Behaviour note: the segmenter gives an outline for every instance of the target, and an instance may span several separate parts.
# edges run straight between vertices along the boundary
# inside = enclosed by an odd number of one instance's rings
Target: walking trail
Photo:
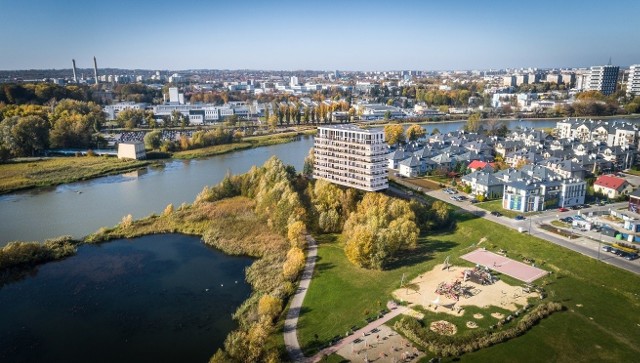
[[[284,339],[285,347],[290,357],[293,362],[319,362],[325,355],[329,355],[334,353],[347,344],[351,343],[359,337],[370,334],[369,332],[395,317],[405,312],[409,309],[403,306],[393,307],[391,312],[376,320],[370,323],[334,345],[324,349],[313,356],[305,358],[299,343],[297,336],[297,324],[304,299],[312,278],[317,256],[317,243],[311,236],[307,235],[308,251],[305,267],[302,274],[298,288],[291,301],[284,325]]]
[[[291,301],[284,325],[284,341],[286,349],[290,357],[293,362],[302,362],[305,358],[298,341],[297,334],[297,324],[303,301],[312,278],[317,256],[317,243],[311,236],[307,235],[308,251],[306,262],[300,281],[299,286]]]

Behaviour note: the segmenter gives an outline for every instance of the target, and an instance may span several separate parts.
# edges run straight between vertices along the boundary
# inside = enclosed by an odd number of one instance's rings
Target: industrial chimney
[[[95,56],[93,57],[94,65],[94,70],[95,84],[98,85],[98,74],[97,61]]]
[[[78,83],[77,79],[77,75],[75,59],[72,59],[73,69],[73,79],[74,83]]]

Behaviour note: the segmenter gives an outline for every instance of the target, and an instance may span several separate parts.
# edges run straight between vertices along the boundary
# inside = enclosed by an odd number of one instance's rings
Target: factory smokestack
[[[94,70],[95,84],[98,85],[98,74],[97,61],[95,56],[93,57],[94,65]]]
[[[73,77],[74,83],[78,83],[77,78],[77,73],[75,59],[72,59],[73,69]]]

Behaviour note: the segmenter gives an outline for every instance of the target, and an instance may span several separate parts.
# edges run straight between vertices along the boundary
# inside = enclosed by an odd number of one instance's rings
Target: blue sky
[[[327,70],[413,70],[480,69],[516,67],[582,67],[606,63],[611,56],[613,64],[624,66],[640,63],[640,0],[579,1],[570,0],[506,1],[427,0],[419,1],[352,1],[348,0],[284,1],[147,0],[143,1],[101,0],[0,0],[0,69],[69,68],[73,57],[79,67],[91,67],[94,54],[100,67],[156,69],[210,69]]]

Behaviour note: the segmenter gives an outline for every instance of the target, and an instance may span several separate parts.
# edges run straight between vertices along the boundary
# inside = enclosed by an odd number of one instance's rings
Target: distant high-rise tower
[[[95,56],[93,57],[94,65],[94,73],[95,83],[97,86],[98,82],[98,74],[97,61]]]
[[[619,66],[606,65],[604,66],[593,66],[590,70],[586,90],[593,90],[598,91],[605,95],[613,94],[616,90],[619,70]]]
[[[73,71],[73,79],[74,83],[78,83],[77,78],[77,73],[75,59],[72,59]]]

